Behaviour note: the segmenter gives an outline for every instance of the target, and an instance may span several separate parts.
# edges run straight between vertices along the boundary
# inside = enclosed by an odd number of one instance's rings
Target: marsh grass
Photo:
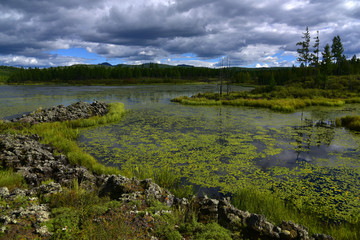
[[[300,224],[308,228],[310,234],[319,233],[324,233],[332,236],[336,239],[358,239],[360,236],[360,223],[352,224],[345,222],[334,222],[330,220],[325,220],[318,217],[311,211],[297,208],[290,202],[286,202],[268,191],[261,191],[253,187],[248,187],[246,188],[242,188],[237,191],[232,199],[232,202],[234,206],[242,210],[246,210],[250,212],[264,215],[267,219],[276,224],[280,224],[283,220],[296,222],[294,223]]]
[[[3,170],[0,170],[0,187],[6,187],[10,190],[12,190],[16,188],[20,188],[21,187],[26,188],[27,186],[25,182],[25,180],[21,174],[15,172],[11,169],[7,169]]]
[[[351,130],[353,130],[360,131],[360,116],[349,116],[349,115],[344,117],[338,118],[336,120],[336,125],[338,126],[342,126]]]
[[[173,102],[177,102],[189,105],[220,105],[243,106],[265,108],[281,112],[293,112],[299,109],[311,106],[329,106],[331,107],[342,106],[347,103],[360,103],[360,97],[356,93],[340,90],[305,89],[298,87],[278,87],[272,91],[268,91],[266,87],[260,87],[250,92],[233,92],[229,94],[225,94],[221,95],[217,93],[200,93],[193,96],[192,97],[182,96],[172,99]]]

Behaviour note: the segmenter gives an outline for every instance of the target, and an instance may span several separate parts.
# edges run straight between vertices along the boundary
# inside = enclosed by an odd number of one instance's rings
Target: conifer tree
[[[330,47],[329,44],[325,44],[327,45],[324,48],[324,52],[322,52],[322,67],[324,74],[329,75],[331,73],[332,61],[332,56],[330,51]]]
[[[296,45],[301,47],[297,49],[299,56],[297,60],[305,67],[304,74],[304,83],[306,79],[306,72],[308,64],[310,60],[310,52],[309,48],[310,44],[310,35],[308,27],[306,27],[306,32],[304,32],[302,37],[303,39],[303,41],[297,43]]]
[[[311,61],[313,66],[315,66],[315,68],[318,68],[319,62],[319,55],[320,49],[319,51],[320,42],[319,35],[319,31],[317,31],[317,35],[315,38],[314,36],[315,42],[313,46],[314,50],[312,54],[311,55]]]
[[[340,36],[338,34],[337,36],[333,38],[333,42],[331,47],[331,51],[334,62],[337,66],[337,74],[341,74],[341,63],[345,60],[345,56],[343,54],[344,50],[342,45]]]

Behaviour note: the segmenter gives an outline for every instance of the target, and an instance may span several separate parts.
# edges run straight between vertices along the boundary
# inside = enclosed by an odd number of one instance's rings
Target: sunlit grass
[[[177,97],[172,100],[173,102],[177,102],[188,105],[220,105],[243,106],[263,108],[267,108],[275,111],[284,112],[293,112],[299,109],[304,108],[310,106],[341,106],[345,104],[345,101],[340,99],[319,98],[317,99],[300,99],[294,98],[274,99],[252,98],[240,98],[228,100],[226,99],[208,99],[204,97]]]
[[[10,190],[21,187],[26,187],[26,184],[24,179],[22,175],[13,171],[12,169],[7,169],[3,170],[0,170],[0,187],[6,187]]]
[[[186,96],[182,96],[172,99],[173,102],[177,102],[189,105],[220,105],[243,106],[263,108],[267,108],[274,111],[285,112],[293,112],[299,109],[311,106],[326,106],[333,107],[342,106],[347,103],[359,103],[360,99],[359,94],[352,92],[341,90],[306,89],[299,87],[278,87],[272,91],[268,91],[267,87],[259,87],[250,92],[232,92],[228,94],[210,93],[199,93],[191,97]]]

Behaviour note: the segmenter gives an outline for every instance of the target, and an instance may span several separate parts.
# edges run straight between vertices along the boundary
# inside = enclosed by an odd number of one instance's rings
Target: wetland
[[[121,120],[112,124],[84,130],[80,133],[79,146],[103,164],[124,169],[132,169],[140,167],[151,169],[166,168],[181,176],[183,183],[193,185],[198,193],[204,193],[214,196],[230,196],[237,193],[240,188],[248,187],[255,188],[260,191],[275,193],[282,199],[300,209],[315,213],[325,219],[337,222],[346,221],[352,223],[358,223],[360,204],[360,167],[360,134],[335,125],[335,120],[342,116],[360,114],[360,104],[346,104],[342,106],[332,107],[317,106],[309,107],[290,113],[275,112],[268,109],[219,105],[215,106],[200,106],[182,105],[169,101],[175,97],[217,91],[217,85],[158,85],[124,86],[11,86],[2,85],[0,89],[0,118],[8,119],[36,109],[40,106],[44,108],[60,104],[68,105],[76,101],[86,101],[123,102],[128,112]],[[239,86],[233,86],[234,91],[250,90]]]

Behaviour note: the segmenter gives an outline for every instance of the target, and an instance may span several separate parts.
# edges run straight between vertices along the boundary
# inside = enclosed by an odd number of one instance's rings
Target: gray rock
[[[6,233],[6,229],[7,231],[6,226],[2,226],[1,228],[0,226],[0,233]]]
[[[108,177],[100,189],[99,196],[108,196],[112,199],[120,199],[124,193],[130,193],[135,191],[131,191],[131,180],[128,178],[118,175],[110,175],[112,176]]]
[[[312,237],[314,240],[336,240],[331,236],[323,234],[313,234]]]
[[[214,199],[212,199],[208,198],[205,194],[205,196],[196,200],[196,206],[198,207],[199,215],[198,213],[198,218],[200,222],[207,223],[218,219],[218,207],[219,201]]]
[[[108,104],[96,101],[91,104],[86,102],[80,102],[74,103],[67,107],[62,106],[64,105],[55,106],[45,110],[41,108],[29,114],[24,115],[20,118],[11,120],[13,123],[18,121],[27,123],[34,124],[42,122],[51,122],[60,121],[73,120],[81,118],[88,118],[92,116],[99,115],[101,116],[106,114],[108,111]]]
[[[14,199],[18,197],[25,197],[26,195],[26,190],[20,189],[21,188],[17,188],[10,194],[9,198]]]
[[[10,194],[10,193],[7,187],[1,187],[0,190],[0,198],[5,198],[9,196]]]
[[[141,185],[142,185],[144,189],[144,193],[146,197],[146,198],[155,199],[161,201],[163,196],[163,189],[158,185],[153,182],[152,179],[146,179],[142,181],[141,180]]]
[[[46,226],[44,226],[46,225],[42,226],[36,229],[36,233],[38,234],[42,237],[50,237],[51,235],[51,234],[48,230]]]
[[[282,230],[282,231],[286,230],[290,232],[290,239],[301,239],[306,240],[310,239],[308,235],[308,233],[307,229],[303,226],[296,224],[291,221],[282,221],[282,222],[279,226]]]
[[[47,184],[42,184],[41,186],[36,189],[38,193],[39,194],[44,194],[42,195],[51,194],[57,193],[62,191],[62,188],[60,184],[59,183],[51,182]]]
[[[6,225],[11,222],[11,218],[9,216],[3,215],[1,216],[0,217],[0,224]]]

